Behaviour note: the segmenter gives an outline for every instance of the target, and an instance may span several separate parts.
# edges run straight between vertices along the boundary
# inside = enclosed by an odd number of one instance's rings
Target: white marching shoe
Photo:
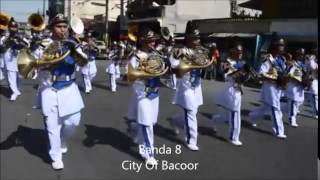
[[[10,101],[15,101],[19,95],[20,95],[22,94],[13,93],[10,98]]]
[[[63,154],[67,153],[68,149],[67,146],[63,146],[61,147],[61,151]]]
[[[63,164],[62,160],[58,161],[53,161],[52,164],[52,168],[55,170],[62,170],[64,168],[64,164]]]
[[[153,166],[158,164],[156,159],[154,157],[150,157],[152,158],[146,159],[145,163],[147,164],[145,165],[149,165]]]
[[[295,128],[299,126],[297,123],[291,123],[290,126]]]
[[[198,151],[199,149],[200,148],[196,145],[192,144],[186,144],[186,145],[190,150],[194,151]]]
[[[241,141],[237,140],[230,140],[229,142],[234,145],[237,146],[242,146],[243,145]]]
[[[281,139],[286,139],[288,137],[286,135],[282,134],[283,135],[280,134],[276,135],[276,136]]]

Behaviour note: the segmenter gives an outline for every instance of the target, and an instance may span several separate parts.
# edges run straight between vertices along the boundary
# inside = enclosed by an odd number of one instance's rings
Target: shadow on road
[[[47,135],[46,131],[41,129],[34,129],[20,125],[17,130],[7,137],[7,139],[0,143],[0,149],[1,151],[6,150],[8,150],[14,147],[24,147],[27,152],[40,158],[46,163],[50,163],[50,158],[48,154],[48,146],[47,141],[48,143]]]
[[[260,103],[250,102],[250,104],[256,107],[260,106],[261,104]]]
[[[260,93],[261,90],[251,89],[249,91],[257,93]]]
[[[156,135],[163,138],[168,140],[177,144],[183,144],[184,142],[176,137],[176,136],[173,130],[172,130],[168,128],[166,128],[158,124],[156,124],[154,128],[154,131],[155,135]]]
[[[212,119],[212,114],[211,113],[199,112],[199,113],[205,117],[210,120]]]
[[[105,84],[100,84],[99,82],[95,82],[91,84],[93,85],[92,86],[96,87],[97,88],[106,90],[111,91],[110,87]]]
[[[211,137],[224,142],[228,142],[229,141],[225,138],[221,136],[218,136],[216,130],[214,130],[210,127],[206,127],[200,126],[198,128],[198,132],[199,134]]]
[[[252,127],[251,123],[247,121],[241,121],[242,125],[242,127],[255,131],[261,133],[269,135],[274,136],[272,132],[270,131],[265,130],[257,128],[258,127]],[[271,127],[270,128],[271,130]]]
[[[9,87],[0,86],[0,94],[4,95],[5,97],[10,98],[11,94],[12,94],[12,92]]]
[[[314,119],[315,118],[311,115],[310,115],[299,113],[298,116],[302,116],[302,117]],[[311,114],[313,114],[313,112],[311,111],[308,112]]]
[[[88,147],[92,147],[97,144],[104,144],[109,145],[116,149],[129,155],[137,159],[141,159],[141,158],[138,152],[131,149],[131,146],[135,146],[134,145],[129,137],[124,133],[116,129],[109,127],[99,127],[92,125],[85,124],[85,129],[86,127],[85,134],[88,136],[83,141],[84,146]]]

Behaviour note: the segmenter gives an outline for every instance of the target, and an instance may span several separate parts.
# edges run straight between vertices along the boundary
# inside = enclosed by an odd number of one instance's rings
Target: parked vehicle
[[[95,42],[98,49],[97,55],[97,59],[101,59],[105,60],[107,57],[107,52],[106,48],[105,43],[104,41],[96,40]]]

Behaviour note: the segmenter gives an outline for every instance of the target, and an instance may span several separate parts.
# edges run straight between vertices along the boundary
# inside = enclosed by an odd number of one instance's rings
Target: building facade
[[[165,26],[169,28],[172,32],[176,33],[184,33],[187,22],[191,20],[198,19],[225,18],[230,18],[234,16],[259,16],[262,11],[241,7],[237,4],[245,2],[249,0],[222,0],[199,1],[193,0],[189,1],[183,0],[174,0],[152,1],[140,1],[136,0],[129,4],[127,13],[129,20],[129,22],[133,23],[146,22],[154,21],[159,22],[160,26]]]

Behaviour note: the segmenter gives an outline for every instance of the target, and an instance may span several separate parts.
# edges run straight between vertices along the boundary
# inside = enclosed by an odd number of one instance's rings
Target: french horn
[[[40,68],[50,68],[55,65],[59,62],[67,57],[72,52],[69,50],[62,54],[58,50],[60,45],[61,46],[58,42],[54,42],[49,45],[49,46],[44,52],[41,58],[37,60],[31,54],[30,49],[26,48],[22,49],[19,53],[18,57],[17,58],[18,70],[21,75],[25,78],[30,78],[32,77],[32,73],[35,69]]]
[[[131,63],[129,63],[128,67],[127,80],[130,82],[132,82],[138,79],[144,79],[158,77],[164,75],[168,70],[169,69],[164,62],[160,56],[156,54],[148,55],[146,54],[141,55],[144,57],[140,58],[140,62],[138,68],[136,69],[132,67]]]
[[[180,62],[178,66],[172,69],[175,74],[177,74],[178,77],[181,77],[186,73],[192,70],[197,69],[201,69],[209,67],[213,62],[213,59],[210,60],[209,56],[208,55],[208,50],[202,47],[199,47],[193,50],[194,52],[190,54],[187,53],[185,48],[181,48],[173,49],[173,56],[178,59],[180,59]]]

